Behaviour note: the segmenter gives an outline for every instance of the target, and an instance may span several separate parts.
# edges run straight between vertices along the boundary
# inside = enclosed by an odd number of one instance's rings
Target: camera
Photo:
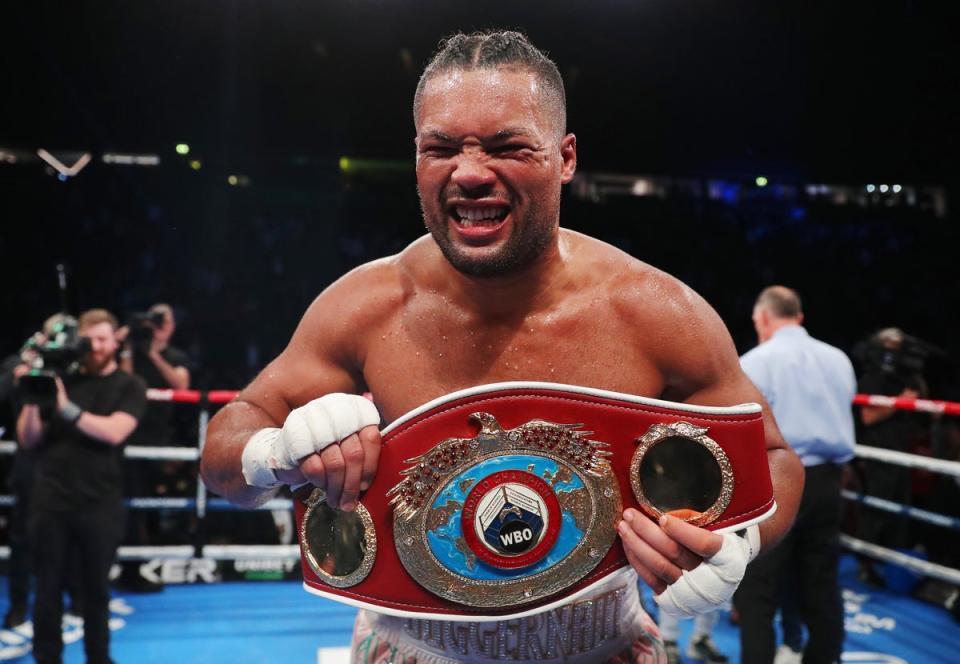
[[[907,379],[923,374],[928,362],[933,358],[941,358],[945,356],[945,352],[934,344],[910,335],[897,328],[886,328],[879,331],[857,345],[853,354],[866,368],[883,371]]]
[[[154,331],[163,325],[164,321],[164,314],[161,312],[137,312],[132,314],[128,317],[127,324],[129,331],[127,340],[134,349],[141,350],[148,350],[153,339]]]
[[[23,403],[40,405],[42,409],[54,406],[56,398],[56,386],[55,377],[70,374],[76,371],[81,360],[92,350],[90,340],[79,335],[77,321],[69,316],[63,316],[52,325],[48,333],[38,332],[31,336],[20,350],[21,360],[32,367],[30,372],[18,380],[18,394]]]

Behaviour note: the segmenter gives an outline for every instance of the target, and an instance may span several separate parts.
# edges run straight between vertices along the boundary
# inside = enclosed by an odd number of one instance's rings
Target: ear
[[[576,136],[571,133],[566,135],[561,139],[560,148],[560,152],[562,160],[561,173],[561,180],[562,184],[566,184],[570,182],[575,174],[577,162],[576,141]]]

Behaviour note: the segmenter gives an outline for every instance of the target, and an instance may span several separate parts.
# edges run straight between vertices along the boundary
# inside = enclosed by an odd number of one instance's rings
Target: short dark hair
[[[435,76],[451,70],[464,70],[510,68],[529,72],[535,75],[543,85],[543,92],[555,109],[561,134],[566,129],[566,105],[564,84],[556,65],[545,53],[533,45],[524,34],[516,31],[500,30],[489,30],[466,34],[461,32],[452,35],[442,40],[437,50],[425,68],[419,80],[415,94],[413,110],[415,119],[418,115],[423,91],[428,81]]]
[[[766,309],[776,318],[795,318],[802,315],[802,304],[798,293],[793,289],[780,285],[776,285],[765,288],[760,294],[756,302],[756,306]]]
[[[153,314],[160,313],[165,315],[169,315],[172,319],[174,315],[172,306],[166,303],[156,303],[149,308],[149,313]]]

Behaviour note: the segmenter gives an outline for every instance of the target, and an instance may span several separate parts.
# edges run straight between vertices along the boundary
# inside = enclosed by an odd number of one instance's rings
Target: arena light
[[[879,189],[880,193],[886,193],[889,189],[888,185],[884,184],[880,184]]]
[[[902,189],[901,185],[897,184],[893,184],[892,189],[893,193],[900,193]]]
[[[144,154],[104,153],[102,157],[103,162],[108,164],[125,165],[145,166],[150,167],[160,165],[160,159],[158,155]]]
[[[178,143],[175,148],[177,154],[182,155],[186,155],[190,153],[190,148],[188,144],[184,143]]]
[[[631,188],[631,191],[634,196],[647,196],[654,193],[653,181],[645,178],[637,178],[634,182]]]
[[[876,186],[873,184],[870,184],[866,185],[866,191],[869,193],[874,193],[876,190]]]
[[[763,176],[760,176],[756,177],[755,182],[758,187],[763,187],[767,186],[768,182],[767,178]]]
[[[236,186],[238,184],[239,180],[237,176],[235,175],[229,175],[227,179],[228,183],[232,186]]]
[[[37,155],[60,174],[65,177],[71,177],[76,175],[91,161],[91,155],[86,152],[82,153],[72,166],[67,166],[45,149],[41,148],[37,150]]]
[[[194,159],[189,162],[189,164],[190,168],[196,171],[200,170],[202,166],[202,162],[200,160]]]
[[[414,170],[414,165],[413,161],[383,159],[360,159],[347,156],[341,156],[338,161],[339,168],[342,173],[349,174],[382,174],[408,172]]]

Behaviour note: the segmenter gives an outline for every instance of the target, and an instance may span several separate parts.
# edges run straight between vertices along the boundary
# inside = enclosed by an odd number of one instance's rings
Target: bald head
[[[442,41],[438,50],[426,67],[419,81],[414,98],[414,121],[418,123],[421,100],[428,82],[437,76],[455,70],[467,71],[483,69],[503,69],[528,72],[537,78],[545,110],[551,114],[558,136],[566,132],[566,106],[564,85],[556,65],[546,54],[538,49],[521,33],[513,31],[485,31],[467,34],[458,32]]]
[[[769,340],[778,329],[789,325],[801,325],[804,317],[800,298],[796,290],[780,285],[774,285],[764,289],[757,298],[754,308],[752,318],[760,343]]]
[[[763,308],[776,318],[785,318],[794,319],[803,315],[800,297],[795,290],[781,285],[774,285],[763,290],[758,297],[755,306]]]

